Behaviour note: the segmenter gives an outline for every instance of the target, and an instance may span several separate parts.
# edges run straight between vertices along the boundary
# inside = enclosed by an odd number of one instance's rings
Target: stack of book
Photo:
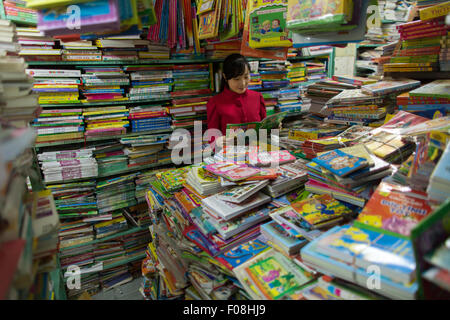
[[[290,82],[290,86],[301,86],[303,82],[307,81],[306,80],[306,76],[307,70],[306,64],[303,62],[288,62],[287,65],[287,71],[288,69],[287,78],[288,78]]]
[[[31,125],[37,129],[38,135],[35,143],[48,143],[83,138],[84,132],[84,124],[83,120],[82,109],[72,108],[70,109],[44,109],[39,116],[40,117],[34,119]]]
[[[83,109],[83,115],[86,126],[85,135],[86,137],[107,136],[111,136],[118,135],[127,133],[125,128],[129,126],[128,115],[128,109],[124,106],[111,106],[106,109],[93,107]]]
[[[306,67],[306,77],[308,81],[319,81],[327,78],[327,72],[326,65],[324,62],[314,61],[316,62],[311,62],[307,61],[306,63],[305,61]]]
[[[207,39],[207,44],[205,48],[206,52],[205,54],[207,58],[212,59],[224,59],[229,55],[235,53],[240,53],[241,45],[241,40],[235,40],[220,42],[214,43],[216,42],[208,41]]]
[[[450,178],[447,164],[449,160],[450,154],[450,144],[448,144],[438,163],[431,174],[429,184],[427,188],[427,192],[430,198],[434,201],[438,203],[442,203],[448,198],[449,190],[449,182]]]
[[[57,210],[60,220],[65,222],[69,219],[80,218],[90,218],[98,215],[95,192],[95,181],[85,181],[83,182],[78,182],[48,185],[48,189],[52,192]]]
[[[406,111],[424,117],[432,119],[436,117],[437,114],[446,115],[450,108],[450,95],[448,94],[449,82],[448,80],[436,80],[432,82],[406,93],[397,96],[397,101],[398,109]]]
[[[262,88],[262,82],[260,73],[252,71],[250,74],[250,79],[248,87],[248,89],[253,90],[261,90]]]
[[[146,46],[149,44],[148,40],[140,40],[118,39],[100,39],[95,41],[95,45],[100,49],[101,49],[103,61],[126,61],[130,60],[132,61],[138,59],[138,53],[141,50],[146,50]]]
[[[35,28],[17,28],[18,32],[18,42],[21,46],[21,51],[20,49],[19,55],[23,57],[27,61],[61,61],[62,50],[55,48],[57,42],[53,38],[44,36],[44,34]]]
[[[169,137],[166,133],[162,135],[151,135],[139,136],[131,138],[123,138],[119,141],[126,146],[124,150],[124,154],[128,156],[128,167],[140,166],[149,164],[157,162],[158,158],[157,153],[163,150],[164,146],[167,142]]]
[[[260,61],[258,70],[260,74],[262,82],[262,89],[276,89],[288,86],[290,82],[287,76],[288,72],[285,61],[273,60],[268,61]]]
[[[267,187],[262,190],[274,198],[277,198],[292,191],[302,187],[307,180],[307,173],[304,160],[298,158],[294,163],[290,163],[282,165],[278,168],[278,172],[279,176],[275,180],[271,181]]]
[[[163,99],[169,97],[169,93],[172,89],[173,81],[172,71],[170,65],[152,66],[138,65],[140,66],[125,66],[124,70],[130,72],[131,86],[128,93],[129,100],[137,100],[158,98]]]
[[[72,41],[64,41],[60,40],[60,44],[62,48],[62,61],[102,61],[102,52],[96,47],[98,46],[93,45],[91,41],[84,40]]]
[[[80,103],[79,96],[79,91],[81,72],[80,70],[47,69],[27,69],[27,73],[34,78],[34,82],[33,91],[39,93],[39,104],[57,104]]]
[[[170,59],[170,48],[167,46],[156,44],[149,44],[148,43],[147,48],[148,51],[138,51],[138,58],[141,59]]]
[[[320,153],[307,164],[309,181],[305,185],[307,190],[313,193],[325,194],[329,194],[342,201],[363,207],[374,186],[376,186],[381,179],[391,174],[392,170],[389,163],[378,158],[369,152],[362,143],[353,146]]]
[[[218,177],[213,174],[206,171],[203,167],[199,165],[194,165],[189,171],[187,175],[186,182],[188,184],[198,193],[203,196],[206,196],[220,192],[223,188]]]
[[[186,98],[171,99],[171,106],[168,106],[167,109],[172,118],[172,128],[192,128],[195,121],[199,121],[202,123],[206,123],[206,105],[208,100],[211,96],[202,96],[204,97]]]
[[[5,18],[19,24],[36,25],[37,23],[37,10],[33,9],[27,7],[27,1],[21,0],[3,0],[3,5]]]
[[[450,49],[449,51],[450,43],[450,38],[447,32],[447,35],[443,36],[441,40],[441,49],[439,55],[439,65],[440,71],[450,71]]]
[[[93,225],[96,239],[100,239],[121,231],[127,229],[128,226],[125,217],[123,217],[123,215],[119,213],[120,214],[113,214],[113,219],[107,221],[96,223]],[[97,254],[95,262],[99,262],[99,257]]]
[[[173,79],[173,92],[177,92],[181,94],[193,90],[201,90],[210,88],[211,84],[210,75],[209,64],[195,64],[183,65],[172,65]]]
[[[81,75],[83,83],[83,88],[82,92],[87,102],[110,102],[127,100],[124,94],[124,89],[120,87],[130,85],[128,74],[124,73],[121,67],[82,67],[84,73]]]
[[[93,157],[93,149],[81,149],[58,151],[51,151],[38,154],[38,158],[44,177],[46,183],[50,183],[60,181],[92,177],[96,177],[98,173],[97,161]]]
[[[98,167],[98,171],[100,176],[108,174],[113,172],[125,170],[128,168],[128,158],[125,154],[123,145],[118,142],[113,140],[114,141],[109,141],[96,145],[94,153],[97,161]]]
[[[439,71],[439,56],[441,48],[441,39],[447,35],[447,27],[445,24],[445,17],[428,20],[418,20],[399,25],[398,29],[401,36],[401,49],[395,51],[389,63],[384,65],[384,72],[424,72]]]
[[[137,204],[136,200],[134,196],[135,192],[135,186],[134,179],[138,174],[130,174],[115,178],[97,182],[96,188],[97,204],[99,213],[102,214],[116,210],[132,206]]]
[[[278,104],[277,106],[280,112],[287,111],[292,112],[309,111],[309,105],[304,102],[301,96],[300,92],[298,88],[293,88],[291,89],[279,89]]]
[[[136,132],[152,130],[162,130],[170,128],[170,119],[167,114],[166,109],[162,106],[152,106],[144,106],[134,107],[130,108],[129,116],[128,117],[131,122],[132,126],[132,132]]]

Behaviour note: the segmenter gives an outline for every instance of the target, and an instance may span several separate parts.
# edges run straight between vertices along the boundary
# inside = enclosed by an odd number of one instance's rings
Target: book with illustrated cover
[[[233,270],[233,269],[257,255],[266,250],[270,248],[270,247],[258,239],[254,239],[256,240],[251,240],[237,246],[217,256],[216,259],[226,266],[229,270]]]
[[[410,187],[397,185],[386,182],[381,182],[360,214],[355,222],[355,226],[359,227],[408,238],[412,229],[423,219],[431,213],[432,211],[424,194],[414,193]]]
[[[199,15],[198,18],[198,38],[199,40],[216,37],[218,35],[220,15],[221,10],[222,6],[222,1],[216,0],[213,5],[215,5],[213,9]]]
[[[293,254],[299,250],[302,246],[306,244],[307,240],[304,238],[297,238],[291,235],[279,224],[275,221],[271,221],[260,226],[261,232],[268,240],[273,242],[277,244],[284,249],[285,249],[288,254]]]
[[[270,115],[265,118],[259,122],[252,122],[237,124],[227,124],[226,132],[229,137],[231,133],[229,131],[233,131],[252,129],[257,130],[257,134],[260,129],[272,130],[270,129],[277,129],[282,121],[288,113],[286,110],[285,112],[281,112]]]
[[[318,252],[343,261],[347,263],[353,263],[357,267],[365,269],[372,264],[380,267],[381,273],[386,277],[406,283],[414,281],[416,264],[411,241],[369,230],[362,229],[352,226],[346,225],[333,227],[334,232],[330,232],[327,237],[324,237],[317,241],[317,247]]]
[[[249,44],[251,48],[280,47],[288,47],[292,46],[292,42],[288,39],[288,31],[286,28],[286,20],[287,0],[273,0],[269,2],[262,0],[254,0],[252,1],[248,1],[247,8],[249,12],[250,23],[249,24]]]
[[[347,153],[351,155],[365,159],[368,163],[368,166],[371,167],[374,165],[374,161],[371,156],[370,153],[364,145],[365,144],[358,144],[348,147],[340,148],[339,150],[343,152]],[[327,152],[322,152],[317,154],[319,157]]]
[[[243,180],[256,175],[261,171],[255,168],[250,167],[244,164],[238,164],[227,162],[220,162],[214,164],[206,165],[204,168],[208,171],[214,174],[222,177],[232,181],[238,181]]]
[[[377,82],[377,83],[365,85],[361,87],[362,92],[367,93],[373,95],[384,95],[405,90],[408,90],[416,88],[420,86],[420,81],[416,80],[404,79],[406,80],[386,80]]]
[[[320,166],[341,177],[344,177],[357,170],[364,168],[368,166],[368,160],[342,151],[339,149],[335,149],[337,150],[330,151],[316,157],[312,161],[320,165]]]
[[[266,186],[269,182],[269,180],[263,180],[253,184],[249,184],[241,186],[237,186],[219,193],[218,196],[222,200],[234,203],[240,203],[244,201],[257,192]]]
[[[202,199],[202,205],[210,211],[217,214],[222,218],[227,221],[232,219],[240,215],[271,201],[271,197],[260,192],[255,195],[249,198],[245,201],[238,204],[233,203],[222,200],[219,198],[218,194]]]
[[[349,0],[318,0],[314,1],[292,0],[288,0],[287,23],[288,28],[292,30],[298,30],[302,31],[314,28],[321,28],[325,27],[330,28],[337,28],[343,24],[345,24],[352,19],[353,11],[353,1]]]
[[[377,80],[373,79],[366,78],[362,77],[346,75],[333,75],[332,79],[336,81],[352,84],[360,86],[377,82]]]
[[[278,252],[273,251],[271,255],[266,258],[260,260],[256,259],[249,260],[250,263],[246,266],[242,265],[250,279],[264,298],[270,300],[276,300],[283,299],[297,293],[301,286],[313,280],[309,274],[295,263]]]

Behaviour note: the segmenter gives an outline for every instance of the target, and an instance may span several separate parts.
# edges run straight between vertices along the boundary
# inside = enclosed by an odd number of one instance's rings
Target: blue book
[[[339,176],[342,177],[349,175],[351,173],[368,166],[368,163],[366,159],[348,154],[338,149],[337,149],[321,155],[311,160],[318,164],[322,167]]]
[[[231,249],[224,252],[224,253],[217,255],[216,259],[222,262],[223,260],[230,265],[233,269],[238,266],[247,261],[256,255],[269,248],[268,246],[258,239],[254,239],[238,245]]]

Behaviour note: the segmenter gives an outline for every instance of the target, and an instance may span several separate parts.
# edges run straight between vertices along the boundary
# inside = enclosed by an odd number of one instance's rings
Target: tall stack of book
[[[135,107],[130,108],[129,116],[128,117],[131,122],[131,126],[132,132],[136,132],[152,130],[162,130],[170,128],[170,117],[168,117],[166,110],[163,106],[156,106],[151,105],[147,106],[143,106]]]
[[[66,41],[60,40],[60,44],[62,48],[62,61],[102,61],[102,53],[97,46],[93,45],[91,41],[84,40],[72,41]]]
[[[181,98],[171,100],[171,105],[167,107],[167,112],[171,115],[172,119],[172,124],[173,128],[190,128],[194,126],[194,121],[200,121],[205,124],[206,116],[206,104],[210,97],[208,95],[203,97],[189,98],[185,99]]]
[[[99,145],[95,146],[94,154],[97,161],[99,175],[106,175],[115,172],[119,171],[126,170],[128,165],[128,158],[125,154],[123,145],[118,142],[113,140],[114,141],[108,141]]]
[[[290,86],[301,86],[304,81],[305,83],[306,79],[306,74],[307,70],[306,65],[304,62],[289,62],[288,60],[287,65],[287,71],[288,69],[287,78],[288,78],[290,82]]]
[[[137,40],[119,39],[115,40],[111,39],[100,39],[95,41],[95,45],[102,51],[102,57],[103,61],[129,61],[138,60],[138,53],[142,50],[146,50],[149,43],[149,40]]]
[[[306,63],[305,61],[306,67],[306,77],[308,81],[319,81],[323,79],[327,78],[327,68],[325,63],[323,62],[316,61],[312,62],[307,61]]]
[[[151,66],[141,65],[129,65],[124,67],[124,70],[130,73],[131,86],[128,93],[128,98],[131,100],[137,100],[159,98],[168,98],[173,85],[173,77],[171,67],[170,65]]]
[[[307,111],[309,109],[307,105],[303,103],[302,97],[301,97],[299,88],[284,89],[284,88],[279,90],[278,103],[277,107],[279,108],[280,112],[286,111],[293,112]]]
[[[128,115],[128,108],[125,106],[111,106],[106,109],[93,107],[83,108],[83,115],[86,126],[85,135],[86,137],[109,136],[125,134],[128,126],[129,126]]]
[[[441,49],[441,40],[445,41],[447,35],[448,29],[445,23],[445,17],[438,17],[438,18],[427,20],[418,20],[399,25],[398,29],[401,35],[401,48],[395,51],[389,63],[384,65],[384,72],[424,72],[439,71],[439,56]]]
[[[81,84],[80,78],[82,74],[80,70],[49,69],[48,69],[27,69],[27,73],[34,78],[34,84],[33,91],[39,93],[39,104],[56,104],[79,103],[79,88]]]
[[[121,67],[82,67],[84,72],[81,76],[83,81],[83,87],[82,92],[87,102],[110,102],[127,100],[124,93],[124,89],[120,87],[129,85],[130,81],[127,74],[123,71]]]
[[[209,89],[211,84],[210,75],[210,70],[208,64],[199,64],[179,65],[177,64],[172,66],[173,78],[173,93],[180,93],[198,90]]]
[[[96,189],[97,205],[99,213],[101,214],[135,205],[137,204],[136,200],[134,196],[135,192],[135,186],[134,179],[138,175],[134,173],[128,175],[120,176],[116,178],[97,182]],[[123,224],[122,220],[117,222]]]
[[[152,163],[156,163],[158,160],[158,153],[164,149],[164,146],[167,142],[169,137],[166,133],[161,135],[150,135],[140,136],[129,138],[123,138],[119,141],[127,147],[123,151],[128,157],[128,167],[140,166],[145,165]]]

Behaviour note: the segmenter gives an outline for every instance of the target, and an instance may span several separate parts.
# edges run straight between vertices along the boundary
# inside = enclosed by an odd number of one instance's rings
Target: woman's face
[[[232,91],[239,94],[244,94],[247,89],[250,79],[250,74],[249,70],[247,66],[245,66],[245,72],[241,75],[237,77],[228,80],[228,85],[231,91]]]

